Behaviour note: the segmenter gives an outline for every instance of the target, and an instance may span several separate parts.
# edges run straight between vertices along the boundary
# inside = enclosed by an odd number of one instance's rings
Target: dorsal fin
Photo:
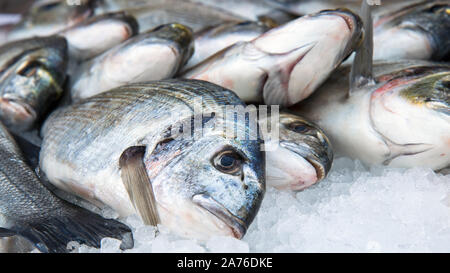
[[[373,60],[373,22],[371,12],[372,8],[368,1],[364,0],[361,8],[360,15],[364,25],[364,30],[365,30],[363,42],[361,46],[356,52],[350,75],[350,80],[349,97],[359,88],[369,85],[374,84],[373,76],[372,72]]]

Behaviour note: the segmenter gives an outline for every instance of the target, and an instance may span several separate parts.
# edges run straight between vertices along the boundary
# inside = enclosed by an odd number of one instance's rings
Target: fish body
[[[134,196],[129,194],[124,184],[125,159],[135,152],[127,152],[131,146],[146,150],[138,161],[143,163],[149,179],[145,178],[146,186],[150,183],[153,190],[161,223],[177,233],[189,237],[204,239],[214,235],[228,235],[241,238],[257,212],[265,191],[264,172],[264,156],[260,150],[260,138],[246,140],[224,136],[223,125],[230,124],[236,127],[238,132],[257,134],[257,129],[246,126],[244,122],[222,117],[217,109],[226,105],[245,106],[233,92],[207,82],[192,80],[165,80],[123,86],[76,103],[54,113],[46,122],[42,130],[43,142],[40,157],[40,166],[51,182],[59,188],[76,194],[83,198],[110,206],[123,216],[135,213]],[[187,121],[190,125],[194,112],[194,102],[201,98],[202,102],[205,131],[197,138],[176,136],[180,122]],[[215,118],[207,123],[212,112],[216,112]],[[138,209],[141,216],[144,212]]]
[[[57,197],[41,184],[35,173],[26,165],[18,147],[4,126],[0,124],[0,237],[7,237],[17,235],[23,237],[32,243],[42,252],[68,252],[66,245],[71,241],[75,241],[99,248],[101,239],[105,237],[120,238],[126,234],[130,235],[131,231],[128,227],[114,220],[107,220],[93,213],[71,204]]]
[[[71,77],[71,96],[74,101],[92,96],[116,87],[129,83],[172,78],[193,53],[193,35],[191,29],[183,25],[177,23],[160,26],[155,29],[132,38],[97,57],[81,64]]]
[[[368,165],[386,165],[396,167],[411,167],[420,166],[427,167],[437,170],[444,168],[450,164],[450,148],[448,140],[450,139],[449,94],[449,67],[445,65],[422,62],[405,61],[394,63],[376,63],[374,67],[375,85],[371,87],[364,87],[348,97],[349,86],[348,81],[349,67],[340,68],[313,96],[298,105],[294,106],[293,111],[308,118],[319,125],[329,137],[336,153],[358,159]]]
[[[205,29],[205,30],[195,33],[194,38],[194,54],[183,68],[185,70],[196,65],[211,56],[223,49],[236,43],[239,42],[252,40],[270,29],[271,27],[259,22],[246,21],[244,22],[234,22],[223,24]]]
[[[68,55],[67,50],[67,43],[65,39],[61,37],[47,37],[45,38],[34,38],[12,42],[4,45],[0,49],[0,120],[10,129],[17,133],[31,129],[35,124],[45,113],[49,106],[61,96],[62,92],[62,85],[65,79]]]
[[[125,11],[133,16],[137,19],[141,32],[145,32],[163,24],[178,23],[188,26],[195,32],[210,26],[232,21],[241,21],[245,19],[241,17],[213,7],[188,1],[166,0],[136,1],[107,1],[97,7],[97,14],[104,12]]]
[[[316,183],[325,178],[331,167],[333,159],[333,152],[330,141],[320,128],[306,119],[294,114],[289,113],[285,111],[281,111],[259,119],[261,130],[264,136],[266,160],[266,185],[281,189],[285,189],[297,191],[302,190]],[[271,127],[269,132],[267,124],[271,122],[277,126],[275,128]],[[273,130],[278,130],[273,136]],[[271,120],[275,117],[274,121]]]
[[[309,96],[354,49],[361,39],[361,23],[358,16],[348,11],[338,11],[326,11],[302,17],[279,27],[272,29],[251,41],[237,43],[219,52],[182,74],[183,78],[198,79],[212,82],[232,90],[244,101],[288,106],[296,103]]]

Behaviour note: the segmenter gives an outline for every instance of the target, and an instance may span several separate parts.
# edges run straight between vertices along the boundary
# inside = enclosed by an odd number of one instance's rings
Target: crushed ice
[[[450,175],[435,174],[432,170],[422,168],[404,169],[397,169],[382,167],[367,169],[360,163],[346,158],[340,158],[335,160],[332,170],[327,179],[310,188],[298,193],[267,189],[266,195],[258,214],[243,240],[226,237],[214,237],[205,243],[179,237],[172,234],[161,225],[158,229],[158,233],[154,227],[144,226],[137,216],[128,217],[125,221],[132,228],[136,246],[130,250],[120,251],[120,241],[108,238],[102,240],[101,250],[75,244],[73,252],[245,252],[450,252]],[[109,210],[103,214],[112,215]]]

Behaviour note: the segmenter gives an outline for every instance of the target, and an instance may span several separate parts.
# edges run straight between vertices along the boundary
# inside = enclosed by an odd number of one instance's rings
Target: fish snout
[[[32,107],[18,99],[6,98],[0,98],[0,118],[5,124],[5,125],[11,129],[17,130],[19,131],[29,129],[37,118],[37,113]]]
[[[233,214],[226,208],[212,197],[205,193],[204,193],[194,195],[192,199],[193,203],[212,214],[220,220],[229,227],[232,233],[235,238],[240,239],[244,236],[247,230],[248,226],[243,221]]]

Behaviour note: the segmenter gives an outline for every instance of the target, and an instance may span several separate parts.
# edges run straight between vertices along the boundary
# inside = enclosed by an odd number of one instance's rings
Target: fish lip
[[[13,124],[18,125],[23,122],[23,127],[28,127],[37,117],[37,113],[32,107],[27,104],[15,99],[10,98],[0,97],[0,111],[2,112],[6,110],[10,112],[12,116],[6,116],[6,118],[11,120]]]
[[[228,226],[233,232],[233,236],[238,239],[241,239],[245,234],[247,230],[246,224],[240,219],[234,215],[227,209],[213,198],[207,194],[201,193],[202,194],[197,194],[192,197],[193,202],[200,207],[215,216]]]
[[[293,148],[289,145],[285,145],[290,142],[284,141],[280,141],[280,146],[294,153],[303,158],[315,169],[316,173],[317,181],[313,182],[316,183],[320,181],[326,177],[327,172],[326,167],[322,164],[321,164],[319,159],[314,155],[312,153],[304,154],[300,151],[297,150]]]
[[[363,24],[362,21],[358,15],[349,10],[344,8],[339,8],[341,9],[329,10],[325,10],[319,13],[324,14],[333,14],[343,18],[350,32],[354,32],[356,30],[361,29]]]

